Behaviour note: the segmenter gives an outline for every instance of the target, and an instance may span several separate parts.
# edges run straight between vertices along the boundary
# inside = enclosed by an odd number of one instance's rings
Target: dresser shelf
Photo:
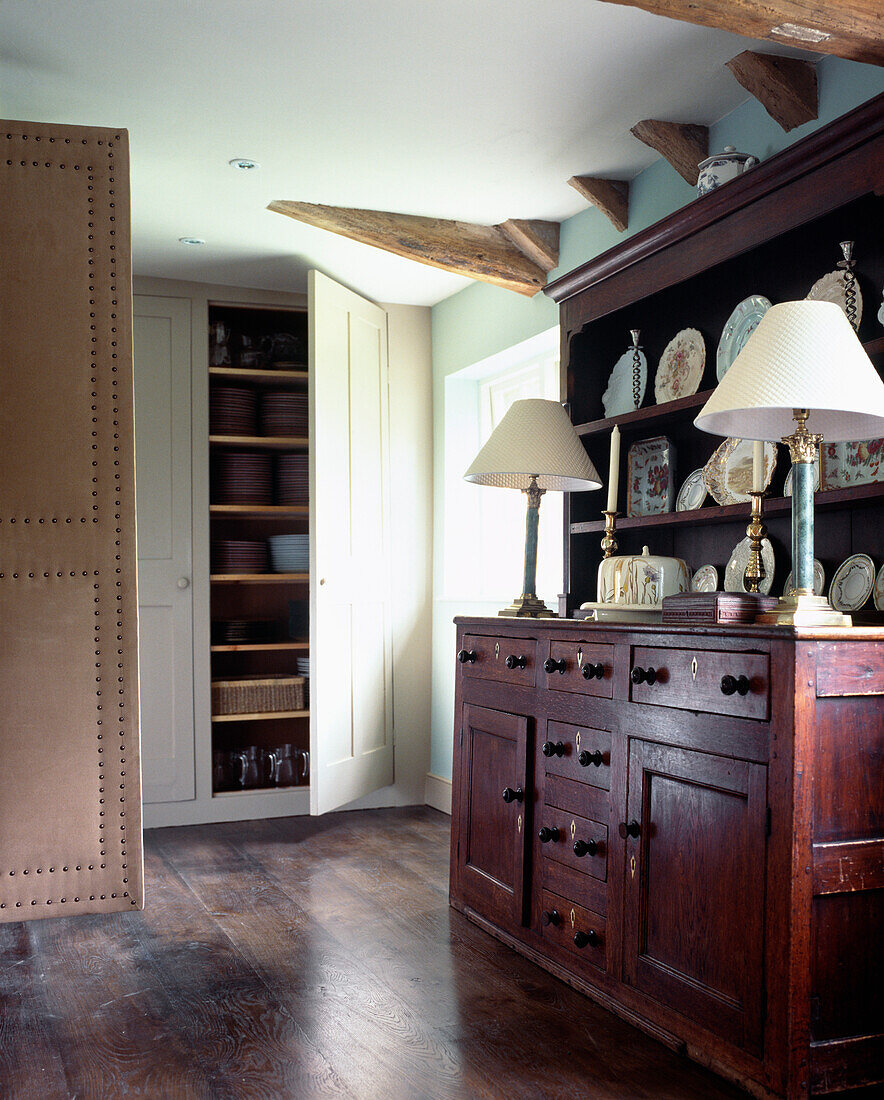
[[[262,573],[258,574],[212,574],[210,579],[213,584],[273,585],[292,583],[309,583],[309,573]]]
[[[222,518],[249,519],[284,519],[298,517],[307,517],[309,513],[309,505],[257,505],[235,504],[212,504],[209,509],[210,515]]]
[[[306,449],[309,445],[309,439],[305,437],[275,437],[228,435],[209,435],[209,441],[212,446],[218,448],[244,448],[249,449],[289,451]]]
[[[210,646],[210,651],[214,653],[249,653],[295,651],[308,651],[310,647],[309,641],[289,641],[287,642],[231,644],[215,644]]]
[[[267,721],[281,719],[292,719],[309,717],[309,709],[274,712],[261,712],[220,715],[212,715],[212,723],[246,722]]]
[[[306,384],[309,376],[307,370],[283,370],[255,369],[236,367],[209,367],[209,376],[222,382],[246,382],[258,385],[281,385]]]

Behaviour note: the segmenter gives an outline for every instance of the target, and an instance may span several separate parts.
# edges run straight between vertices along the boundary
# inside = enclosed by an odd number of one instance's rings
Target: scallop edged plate
[[[874,563],[867,554],[855,554],[848,557],[838,568],[833,576],[829,592],[829,601],[836,610],[842,612],[851,612],[860,610],[868,600],[875,586],[876,577]]]

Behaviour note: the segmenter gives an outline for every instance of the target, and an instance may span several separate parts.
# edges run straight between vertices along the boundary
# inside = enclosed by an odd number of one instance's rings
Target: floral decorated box
[[[822,484],[824,490],[847,488],[857,485],[884,481],[884,438],[874,438],[869,440],[838,442],[823,442],[821,446],[822,458]]]
[[[628,483],[627,494],[627,516],[640,516],[660,514],[672,511],[674,500],[674,448],[670,440],[663,435],[649,439],[635,442],[629,449],[627,464]]]

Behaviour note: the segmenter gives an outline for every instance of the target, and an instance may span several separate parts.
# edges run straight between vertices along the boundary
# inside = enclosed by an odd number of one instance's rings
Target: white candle
[[[608,485],[607,510],[613,512],[617,510],[617,505],[619,470],[620,434],[619,428],[616,424],[612,430],[611,439]]]
[[[763,441],[755,440],[753,448],[753,492],[762,492],[764,488],[764,468],[765,464],[764,447]]]

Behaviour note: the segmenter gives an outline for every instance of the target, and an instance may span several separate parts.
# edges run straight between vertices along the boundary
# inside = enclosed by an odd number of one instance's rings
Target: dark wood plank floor
[[[746,1095],[656,1043],[510,951],[447,907],[449,818],[427,808],[158,830],[146,833],[147,909],[118,916],[59,919],[0,927],[0,1097],[4,1100],[117,1100],[134,1097],[158,1100],[347,1097],[363,1100],[490,1098],[626,1100],[653,1098],[720,1100]]]

